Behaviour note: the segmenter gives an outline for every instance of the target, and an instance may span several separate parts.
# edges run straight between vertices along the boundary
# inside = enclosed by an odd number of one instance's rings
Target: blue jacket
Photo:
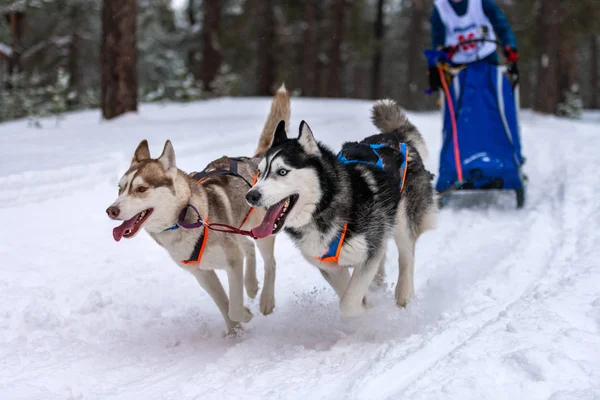
[[[515,36],[503,12],[493,0],[482,0],[483,11],[490,21],[498,38],[505,46],[509,46],[516,50],[517,44]],[[436,7],[435,6],[430,17],[431,29],[432,48],[435,49],[445,45],[446,30]],[[464,15],[467,11],[468,7],[468,0],[463,0],[457,3],[450,0],[449,2],[456,13],[460,16]],[[494,64],[498,64],[498,54],[495,52],[484,59]]]

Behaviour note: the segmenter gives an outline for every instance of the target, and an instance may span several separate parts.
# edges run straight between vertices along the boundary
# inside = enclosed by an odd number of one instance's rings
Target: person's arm
[[[437,7],[434,6],[433,10],[430,17],[432,49],[436,49],[445,45],[446,35],[446,30],[444,25],[438,12]]]
[[[435,50],[439,47],[443,47],[445,45],[446,35],[446,30],[436,7],[434,6],[433,10],[430,16],[432,49]],[[428,76],[430,93],[436,92],[442,85],[438,72],[437,67],[434,66],[429,68],[427,72]]]
[[[516,38],[504,14],[494,0],[482,0],[483,10],[490,21],[499,39],[505,47],[507,46],[517,52],[517,43]]]

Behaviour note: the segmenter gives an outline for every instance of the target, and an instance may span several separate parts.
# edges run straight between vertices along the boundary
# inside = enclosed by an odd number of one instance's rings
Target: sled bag
[[[458,144],[463,171],[464,189],[521,189],[523,185],[519,167],[523,164],[518,119],[518,108],[515,94],[508,79],[501,68],[486,61],[480,61],[468,65],[453,77],[449,89],[456,116]],[[455,161],[451,119],[446,97],[442,92],[443,140],[440,156],[439,177],[436,186],[437,191],[446,190],[458,181]]]

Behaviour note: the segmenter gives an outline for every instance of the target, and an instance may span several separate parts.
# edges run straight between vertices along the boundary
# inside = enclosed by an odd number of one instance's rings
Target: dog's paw
[[[239,311],[229,310],[229,318],[233,321],[247,323],[253,318],[253,315],[248,308],[244,307]]]
[[[405,308],[408,304],[408,299],[396,299],[396,303],[397,307],[401,308]]]
[[[263,315],[268,315],[272,313],[275,307],[275,299],[273,294],[263,290],[261,294],[260,301],[260,310]]]
[[[379,291],[384,289],[385,283],[385,274],[380,274],[379,271],[370,285],[369,289],[372,291]]]
[[[397,306],[400,308],[404,308],[407,307],[408,303],[409,303],[412,296],[409,296],[405,297],[397,297],[395,301]]]
[[[223,336],[226,338],[234,338],[239,337],[245,334],[245,332],[243,328],[240,323],[236,322],[232,322],[232,323],[228,325],[228,331]]]
[[[407,287],[402,287],[402,285],[398,286],[397,286],[395,294],[395,301],[397,306],[402,308],[406,307],[409,302],[409,300],[413,297],[414,293],[414,289],[413,288],[408,286],[409,285],[404,285]]]
[[[245,281],[245,286],[246,292],[249,298],[253,299],[255,298],[257,294],[259,289],[259,285],[257,280],[254,276],[254,278],[246,278]]]

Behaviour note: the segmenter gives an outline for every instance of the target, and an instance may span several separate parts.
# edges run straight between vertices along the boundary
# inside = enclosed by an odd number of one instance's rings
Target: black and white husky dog
[[[415,242],[423,232],[433,227],[437,210],[437,203],[431,183],[431,175],[422,164],[427,151],[422,135],[407,119],[400,107],[393,100],[380,100],[373,107],[372,118],[375,125],[382,133],[369,137],[358,143],[345,143],[337,155],[324,145],[316,141],[309,126],[303,121],[300,126],[299,138],[288,139],[283,122],[277,127],[271,147],[260,162],[257,183],[247,194],[246,199],[251,205],[268,208],[262,224],[252,231],[255,236],[260,238],[286,231],[309,262],[317,267],[339,296],[341,312],[347,316],[359,315],[365,307],[365,294],[376,276],[382,283],[387,243],[390,238],[394,239],[399,251],[399,273],[395,294],[397,306],[405,306],[414,293],[414,256]],[[347,267],[354,267],[352,276]]]

